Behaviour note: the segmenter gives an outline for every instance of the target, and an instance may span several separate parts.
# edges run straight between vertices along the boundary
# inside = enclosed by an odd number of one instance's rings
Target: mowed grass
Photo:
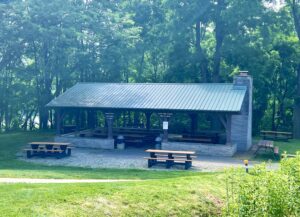
[[[81,184],[0,184],[0,212],[6,216],[218,216],[223,206],[223,176],[220,174],[200,174],[197,176],[155,180],[147,180],[139,182],[117,183]]]
[[[0,184],[0,213],[4,216],[216,216],[220,215],[223,205],[225,192],[224,173],[203,173],[188,171],[127,170],[115,169],[96,169],[69,167],[55,167],[45,166],[23,162],[18,160],[16,155],[24,146],[27,142],[34,141],[51,140],[54,134],[47,132],[32,132],[30,133],[18,133],[0,134],[0,177],[54,178],[99,179],[137,179],[142,180],[137,182],[115,183],[49,184]]]
[[[279,147],[279,151],[280,155],[281,155],[286,152],[288,154],[295,154],[298,152],[300,152],[300,140],[298,139],[292,139],[288,141],[274,141],[274,146],[275,146]],[[270,160],[273,161],[279,161],[274,159],[273,154],[271,151],[267,151],[261,150],[257,155],[256,157],[252,156],[249,156],[251,160],[266,161]],[[262,139],[263,138],[256,137],[253,141],[253,143],[257,143],[258,141]]]
[[[280,153],[288,152],[286,153],[291,154],[295,154],[300,151],[300,140],[292,139],[293,140],[285,141],[275,141],[275,146],[278,146],[279,148]]]

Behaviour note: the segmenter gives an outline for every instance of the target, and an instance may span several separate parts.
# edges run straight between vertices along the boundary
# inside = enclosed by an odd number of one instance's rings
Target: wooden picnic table
[[[287,132],[273,131],[261,131],[261,135],[265,141],[265,139],[268,139],[281,140],[285,140],[289,141],[288,140],[293,138],[293,134],[291,132]]]
[[[27,148],[23,150],[26,151],[27,155],[27,158],[30,158],[34,156],[46,157],[47,156],[54,156],[58,158],[59,158],[72,155],[71,154],[71,149],[73,148],[70,143],[50,142],[32,142],[27,144],[31,145],[30,146],[30,148]]]
[[[197,156],[194,156],[195,152],[193,151],[184,151],[168,150],[148,149],[144,152],[150,153],[150,157],[147,157],[148,162],[148,166],[149,168],[159,163],[162,163],[166,164],[167,169],[176,164],[180,164],[185,166],[185,169],[191,168],[192,164],[192,160]]]
[[[71,145],[71,143],[67,143],[53,142],[32,142],[27,144],[34,145],[54,145],[67,146]]]
[[[279,156],[279,151],[278,147],[276,147],[274,146],[274,142],[269,140],[260,140],[257,144],[257,149],[254,154],[256,156],[259,151],[263,149],[266,153],[268,151],[272,153],[274,158],[278,158]]]

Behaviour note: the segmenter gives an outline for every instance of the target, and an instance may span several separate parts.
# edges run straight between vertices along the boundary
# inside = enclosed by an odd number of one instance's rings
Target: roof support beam
[[[114,113],[105,113],[105,117],[107,125],[107,135],[108,139],[113,139],[113,125]]]
[[[158,113],[158,114],[160,117],[163,123],[163,142],[168,142],[168,131],[169,125],[168,127],[170,117],[172,116],[172,113]]]
[[[191,134],[194,135],[196,134],[198,126],[198,114],[196,113],[190,113],[189,116],[190,114],[191,124]]]
[[[218,115],[219,118],[222,124],[226,130],[226,143],[229,144],[231,143],[231,116],[233,115],[229,114],[224,115],[226,116],[220,115]]]
[[[60,108],[59,108],[55,110],[56,118],[56,133],[57,135],[61,135],[62,131],[61,132],[62,122],[63,116]]]
[[[231,130],[232,132],[231,123],[231,119],[232,115],[228,114],[226,116],[226,121],[227,119],[226,124],[226,142],[227,144],[231,144]]]
[[[77,109],[76,114],[76,136],[79,136],[79,132],[81,128],[82,122],[82,113],[81,109]]]
[[[87,116],[88,124],[88,128],[94,129],[97,121],[96,120],[96,113],[94,109],[92,109],[90,110],[87,111],[88,118]]]
[[[146,128],[149,132],[151,125],[151,117],[152,113],[150,112],[145,112],[146,120]]]

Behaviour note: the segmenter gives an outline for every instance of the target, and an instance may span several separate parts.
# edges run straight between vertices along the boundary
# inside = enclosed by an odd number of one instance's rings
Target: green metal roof
[[[186,83],[182,84],[166,83],[79,83],[74,86],[58,97],[52,100],[47,106],[50,107],[65,107],[88,108],[96,108],[125,109],[158,110],[198,111],[231,112],[240,112],[246,91],[246,86],[236,86],[232,84],[218,84],[214,83],[204,84],[196,84]]]

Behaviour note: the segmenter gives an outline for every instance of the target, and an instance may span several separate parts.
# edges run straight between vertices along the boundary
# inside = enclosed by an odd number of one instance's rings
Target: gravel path
[[[108,180],[90,179],[49,179],[40,179],[22,178],[0,178],[0,183],[29,183],[33,184],[34,183],[103,183],[122,182],[129,182],[142,181],[140,180],[112,180],[106,179]]]
[[[33,157],[35,158],[28,159],[23,155],[19,155],[19,159],[29,162],[41,164],[52,165],[74,166],[78,167],[99,168],[120,168],[147,169],[147,161],[143,158],[149,155],[142,149],[131,148],[124,150],[105,150],[93,149],[77,148],[72,151],[72,156],[60,159],[53,158],[49,157],[45,158]],[[226,168],[233,167],[243,167],[243,161],[235,158],[227,157],[198,156],[193,162],[193,166],[191,170],[201,171],[208,172],[212,172],[222,170]],[[165,169],[165,167],[157,165],[150,169]],[[172,169],[178,169],[182,170],[183,167],[180,165],[172,167]],[[250,162],[250,167],[255,164],[259,162]],[[277,168],[279,164],[272,164],[272,167]]]

